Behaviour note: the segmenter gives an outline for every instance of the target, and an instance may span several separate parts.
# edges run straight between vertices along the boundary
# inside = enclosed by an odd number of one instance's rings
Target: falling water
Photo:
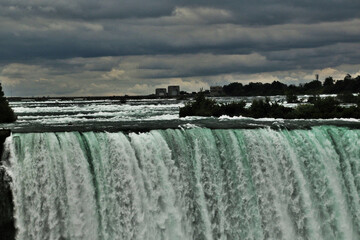
[[[201,128],[182,130],[155,130],[145,133],[70,132],[14,134],[6,140],[4,159],[7,171],[12,178],[12,189],[14,198],[17,239],[105,239],[167,239],[171,240],[182,239],[360,239],[360,131],[334,127],[316,127],[311,130],[276,130],[267,129],[245,130],[213,130]]]

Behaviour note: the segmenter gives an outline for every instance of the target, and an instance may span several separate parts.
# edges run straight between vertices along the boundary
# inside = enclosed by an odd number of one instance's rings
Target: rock
[[[3,156],[3,145],[7,137],[10,136],[11,132],[10,130],[0,130],[0,157],[1,155],[0,164],[0,240],[10,240],[15,239],[15,233],[14,210],[12,193],[10,185],[11,179],[9,175],[5,171],[2,160],[6,158],[6,156]]]

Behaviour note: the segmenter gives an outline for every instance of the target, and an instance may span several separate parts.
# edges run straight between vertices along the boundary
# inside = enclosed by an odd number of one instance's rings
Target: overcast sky
[[[0,80],[8,96],[105,95],[132,95],[153,93],[155,88],[172,84],[180,85],[182,90],[197,91],[201,88],[207,89],[211,85],[222,85],[234,82],[247,83],[251,81],[270,82],[275,80],[296,84],[314,79],[314,74],[319,73],[322,81],[329,75],[339,80],[348,73],[354,76],[360,75],[360,0],[354,0],[261,0],[255,1],[233,0],[174,1],[170,0],[31,0],[0,0]]]

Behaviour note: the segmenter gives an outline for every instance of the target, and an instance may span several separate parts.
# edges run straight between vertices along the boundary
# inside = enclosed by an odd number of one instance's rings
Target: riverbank
[[[286,107],[276,102],[271,102],[269,98],[263,99],[254,99],[250,107],[246,107],[246,103],[243,101],[223,104],[219,103],[214,100],[206,98],[203,94],[199,94],[195,99],[195,101],[186,103],[184,107],[180,108],[179,115],[181,118],[190,116],[219,117],[225,115],[233,117],[235,116],[239,116],[258,119],[259,118],[270,118],[293,119],[320,119],[349,118],[360,119],[360,103],[357,97],[356,100],[356,104],[351,106],[342,106],[341,102],[338,98],[330,97],[323,98],[315,97],[305,104],[300,104],[295,107]]]

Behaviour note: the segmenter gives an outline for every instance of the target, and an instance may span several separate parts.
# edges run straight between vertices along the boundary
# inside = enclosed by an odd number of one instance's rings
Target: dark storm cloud
[[[154,1],[136,0],[127,1],[109,0],[102,1],[94,0],[76,0],[72,1],[64,0],[53,1],[41,0],[36,1],[16,0],[3,0],[0,4],[0,12],[2,16],[8,16],[14,18],[33,16],[38,16],[54,18],[69,19],[73,18],[76,19],[92,20],[101,19],[115,19],[132,18],[155,17],[166,15],[169,15],[173,9],[175,2],[167,0],[158,0]]]
[[[167,83],[179,78],[186,79],[193,78],[210,83],[215,83],[219,78],[235,79],[235,76],[277,72],[294,71],[300,69],[311,71],[316,69],[333,68],[346,64],[355,66],[352,72],[358,72],[357,65],[360,61],[360,19],[358,15],[360,1],[345,0],[289,1],[270,0],[248,1],[228,1],[202,0],[198,1],[140,0],[125,1],[111,0],[61,0],[53,1],[1,0],[0,5],[0,79],[9,86],[21,88],[21,93],[26,92],[25,83],[29,82],[29,92],[35,92],[36,87],[46,89],[47,93],[82,94],[99,92],[121,88],[139,92],[146,88]],[[81,90],[87,80],[89,89]],[[72,86],[74,91],[67,92],[67,88]],[[191,82],[198,87],[200,82]],[[146,81],[148,85],[141,84]]]
[[[318,47],[334,44],[340,42],[359,42],[360,36],[358,27],[359,21],[355,20],[343,23],[322,23],[310,25],[298,24],[279,25],[253,28],[231,24],[209,25],[181,26],[166,25],[168,20],[163,20],[163,25],[151,25],[141,22],[130,26],[118,22],[119,26],[108,22],[93,23],[81,22],[67,22],[45,23],[41,21],[33,22],[33,26],[27,26],[22,30],[16,31],[5,25],[0,31],[0,43],[6,47],[0,49],[0,57],[1,61],[23,60],[35,58],[49,58],[53,59],[60,58],[133,55],[154,54],[175,54],[201,52],[228,53],[237,53],[244,54],[252,52],[264,52],[284,49]]]
[[[64,1],[45,1],[5,0],[0,3],[1,26],[0,31],[0,61],[16,61],[37,58],[48,58],[52,59],[78,57],[88,57],[155,54],[172,54],[202,52],[222,53],[232,51],[236,53],[245,53],[293,48],[315,47],[332,44],[339,42],[359,41],[359,35],[358,31],[354,34],[345,30],[343,35],[340,29],[334,29],[331,22],[349,20],[357,17],[357,11],[360,7],[360,1],[236,1],[167,1],[163,0],[149,1],[142,0],[128,1],[118,1],[112,0],[102,1],[86,0]],[[307,29],[306,25],[297,26],[302,23],[309,23],[323,22],[323,26],[317,29],[313,27]]]
[[[307,23],[321,21],[337,21],[355,18],[357,17],[360,2],[356,0],[318,0],[314,1],[304,0],[291,1],[277,0],[260,0],[256,1],[240,0],[234,1],[225,0],[221,1],[213,0],[180,0],[176,1],[172,0],[155,0],[151,1],[143,0],[133,0],[129,1],[109,0],[102,1],[94,0],[76,0],[72,1],[64,0],[53,1],[39,0],[35,1],[17,0],[2,0],[0,4],[0,12],[2,16],[17,17],[28,16],[30,15],[61,18],[73,18],[90,20],[105,19],[115,19],[169,16],[176,7],[205,7],[219,9],[225,9],[233,12],[237,23],[248,25],[252,24],[259,25],[278,24],[292,22],[300,22]]]

